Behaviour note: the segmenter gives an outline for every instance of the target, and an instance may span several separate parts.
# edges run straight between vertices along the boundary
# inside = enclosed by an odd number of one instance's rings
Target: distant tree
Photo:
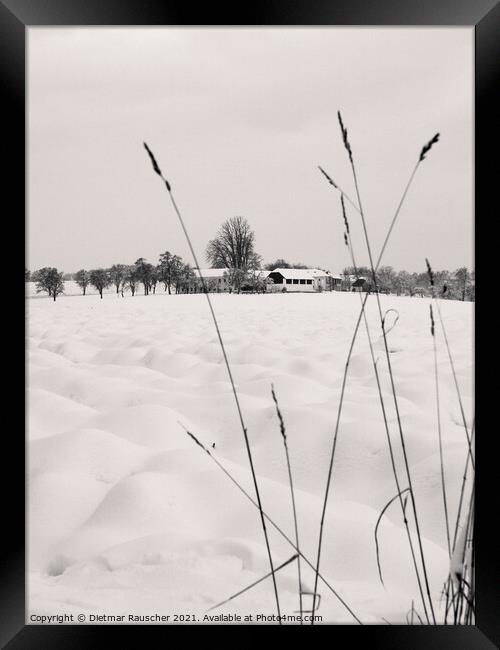
[[[417,286],[421,288],[421,289],[430,290],[431,285],[430,284],[430,279],[427,271],[425,271],[417,274]]]
[[[412,297],[418,293],[418,289],[419,287],[418,283],[419,279],[419,275],[415,272],[410,274],[408,274],[408,292],[411,297]]]
[[[449,298],[448,291],[448,287],[450,286],[451,276],[449,271],[443,270],[445,271],[433,271],[434,279],[434,295],[435,295],[441,298]],[[446,291],[444,291],[444,287],[446,287]],[[429,285],[429,291],[431,289]]]
[[[126,269],[125,274],[121,282],[119,292],[120,292],[122,297],[124,297],[124,290],[127,288],[128,284],[127,276],[128,272],[128,266],[126,266]]]
[[[153,294],[155,294],[156,290],[156,286],[158,282],[159,279],[158,268],[153,265],[152,266],[150,284]]]
[[[74,274],[72,273],[64,273],[63,279],[65,280],[63,281],[73,281],[74,279]]]
[[[372,276],[370,268],[365,266],[358,266],[356,267],[352,266],[348,266],[343,269],[343,274],[351,275],[355,277],[361,277],[369,280]]]
[[[114,264],[109,270],[109,276],[111,281],[116,288],[116,293],[118,294],[127,270],[127,266],[123,264]]]
[[[48,267],[44,267],[44,268],[36,270],[31,273],[31,281],[36,284],[37,293],[46,289],[43,288],[39,289],[39,284],[42,288],[44,281],[44,277],[47,273],[49,269]],[[50,289],[49,291],[49,297],[51,294]]]
[[[25,282],[30,282],[31,274],[30,270],[29,269],[25,267]]]
[[[416,286],[416,279],[412,277],[412,275],[406,271],[399,271],[394,275],[393,284],[394,290],[397,295],[413,295],[413,291]]]
[[[98,291],[102,300],[103,297],[103,290],[109,286],[110,286],[111,282],[108,271],[102,268],[90,270],[89,275],[90,284]]]
[[[82,290],[84,297],[86,294],[86,289],[90,282],[89,272],[83,269],[81,269],[74,274],[74,280],[76,283]]]
[[[212,268],[223,268],[244,270],[254,267],[256,263],[260,263],[260,259],[257,255],[254,248],[255,236],[247,220],[244,217],[238,216],[226,220],[220,227],[215,238],[210,241],[207,247],[206,252],[207,261],[211,264]]]
[[[395,291],[396,274],[392,266],[381,266],[378,270],[376,274],[377,281],[377,285],[380,292],[385,293],[391,293]]]
[[[464,301],[471,281],[471,277],[467,267],[461,267],[454,271],[454,275],[457,289],[461,300]]]
[[[34,282],[36,282],[36,292],[47,291],[49,297],[52,297],[55,302],[57,295],[64,293],[64,287],[63,272],[59,272],[55,267],[45,267],[34,272],[32,276]]]
[[[416,284],[416,285],[413,290],[413,296],[418,295],[421,297],[430,296],[431,294],[430,288],[422,285]]]
[[[344,291],[349,291],[351,287],[351,275],[348,268],[344,268],[341,273],[341,290]]]
[[[175,289],[176,293],[185,293],[189,292],[191,286],[195,283],[196,279],[196,274],[193,268],[187,263],[181,263],[179,270],[177,273],[176,280]]]
[[[171,294],[172,285],[175,287],[183,268],[182,258],[167,251],[166,251],[160,255],[158,269],[158,278],[164,285],[165,291]]]
[[[471,301],[475,301],[475,271],[471,271],[470,275],[469,292],[469,298]]]
[[[151,282],[154,269],[153,265],[147,262],[145,258],[139,258],[135,263],[136,270],[137,272],[137,276],[144,287],[144,295],[149,295],[151,287]]]
[[[260,270],[254,270],[247,273],[245,285],[249,286],[253,292],[264,293],[266,290],[268,282],[264,272]],[[274,284],[273,280],[270,282]]]
[[[406,277],[402,274],[404,273],[400,271],[395,274],[394,283],[394,290],[397,295],[405,294],[407,289],[407,282]]]
[[[204,278],[204,286],[207,292],[218,292],[219,286],[218,278]]]
[[[127,269],[122,286],[122,296],[124,288],[129,288],[133,296],[134,296],[138,285],[140,281],[139,273],[135,265],[131,265],[127,267]]]
[[[235,292],[239,294],[243,285],[248,279],[248,272],[244,269],[239,269],[229,269],[225,271],[224,276],[227,280],[228,284],[230,287],[230,292]]]
[[[269,263],[264,266],[265,269],[270,271],[274,270],[278,268],[286,268],[303,269],[307,269],[311,268],[311,267],[302,263],[290,263],[283,259],[278,259],[274,262]]]
[[[280,258],[275,261],[267,264],[263,267],[267,270],[272,271],[275,269],[280,268],[293,268],[292,264],[283,259]]]

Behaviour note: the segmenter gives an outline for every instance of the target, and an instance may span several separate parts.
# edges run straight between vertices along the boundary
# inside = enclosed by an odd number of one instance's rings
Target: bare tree
[[[146,259],[141,257],[135,263],[136,270],[137,272],[137,276],[144,287],[144,295],[149,295],[152,283],[152,279],[154,268],[154,266],[146,261]]]
[[[181,263],[180,268],[177,274],[175,288],[176,293],[186,293],[190,291],[190,286],[195,284],[196,279],[196,275],[194,271],[191,266],[187,263]]]
[[[174,255],[168,251],[163,252],[165,253],[160,254],[158,267],[159,279],[164,285],[166,292],[167,290],[170,295],[172,286],[176,286],[177,282],[182,271],[183,263],[181,257]]]
[[[102,300],[103,297],[103,290],[109,286],[111,282],[108,271],[103,268],[91,270],[89,273],[90,284],[98,291]]]
[[[84,297],[86,294],[86,289],[90,282],[89,272],[83,269],[81,269],[75,273],[74,278],[76,283],[82,290]]]
[[[236,268],[230,268],[224,273],[224,277],[227,278],[227,281],[230,286],[230,291],[235,291],[239,294],[241,292],[241,288],[246,278],[246,274],[245,270]],[[209,285],[206,289],[210,290]]]
[[[454,274],[455,279],[461,300],[464,301],[470,284],[470,274],[467,267],[461,267],[455,271]]]
[[[158,268],[153,265],[152,266],[150,280],[150,286],[152,289],[154,295],[156,291],[156,286],[159,280],[159,275]]]
[[[376,275],[378,288],[381,293],[392,293],[395,289],[395,284],[396,274],[392,266],[381,266],[378,270]]]
[[[280,257],[273,262],[268,263],[263,267],[267,270],[272,271],[279,268],[307,269],[311,268],[311,267],[302,263],[290,263]]]
[[[139,273],[135,265],[129,265],[127,269],[122,286],[122,297],[123,295],[123,289],[127,287],[131,289],[132,296],[134,296],[138,285],[140,281]]]
[[[127,270],[127,266],[123,264],[114,264],[109,270],[109,275],[111,282],[115,285],[116,289],[116,293],[118,294],[120,290],[120,287],[125,276]]]
[[[55,302],[57,295],[64,293],[64,281],[63,279],[64,273],[59,271],[53,267],[45,267],[36,271],[32,275],[32,279],[36,284],[36,292],[47,291],[49,297],[52,297]]]
[[[255,236],[247,220],[244,217],[238,216],[229,219],[224,222],[219,229],[215,238],[209,242],[206,251],[206,255],[207,259],[213,268],[220,268],[239,269],[246,270],[255,266],[258,257],[254,249],[254,244]]]
[[[292,264],[281,258],[277,258],[274,262],[267,263],[265,266],[265,269],[271,271],[278,268],[293,268],[293,264]]]
[[[475,301],[475,272],[473,269],[470,274],[469,285],[469,289],[468,293],[470,301]]]

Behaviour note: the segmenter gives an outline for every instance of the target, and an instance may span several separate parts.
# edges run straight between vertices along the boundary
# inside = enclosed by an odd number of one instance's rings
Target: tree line
[[[65,274],[52,267],[45,267],[32,273],[25,268],[25,280],[35,282],[37,292],[46,292],[55,300],[64,290],[64,280],[75,280],[85,296],[88,285],[97,290],[102,299],[104,289],[114,285],[117,294],[124,295],[124,290],[130,290],[133,297],[142,284],[145,295],[154,294],[158,284],[163,285],[165,292],[183,293],[200,288],[195,270],[178,255],[166,251],[159,255],[158,264],[154,265],[141,257],[133,264],[115,264],[109,268],[81,269],[73,274]],[[229,289],[238,293],[243,289],[254,291],[265,291],[268,280],[264,277],[263,270],[273,270],[277,268],[289,268],[306,269],[310,267],[301,263],[291,263],[281,258],[264,265],[262,256],[255,251],[255,234],[244,217],[238,216],[226,220],[219,228],[214,238],[208,242],[205,252],[206,260],[212,268],[228,270],[224,273]],[[402,270],[397,272],[392,266],[381,266],[376,273],[377,286],[380,292],[401,295],[426,295],[430,292],[428,272],[412,273]],[[453,271],[434,271],[435,289],[442,298],[465,300],[475,300],[475,276],[465,266]],[[363,290],[373,291],[372,273],[368,267],[345,267],[342,272],[341,289],[350,291],[355,278],[361,277],[365,279]],[[204,286],[207,291],[218,290],[218,279],[204,278]]]
[[[427,270],[419,273],[415,272],[411,273],[404,270],[397,271],[391,266],[381,266],[375,274],[378,289],[382,293],[390,293],[398,295],[418,296],[430,295],[431,291],[430,280]],[[475,272],[470,270],[466,267],[461,267],[451,272],[447,270],[433,271],[435,295],[441,298],[465,301],[475,301]],[[351,266],[344,268],[341,274],[342,282],[341,287],[346,290],[352,283],[352,278],[360,277],[366,280],[364,290],[373,290],[373,281],[371,269],[365,266],[355,268]]]
[[[115,264],[108,268],[82,269],[73,274],[65,274],[52,267],[47,267],[31,272],[25,268],[25,281],[31,281],[35,283],[37,293],[45,292],[55,300],[64,290],[64,280],[72,280],[82,289],[82,294],[86,295],[87,288],[91,285],[103,298],[103,292],[112,285],[116,290],[116,294],[124,295],[124,290],[130,290],[133,297],[142,284],[145,296],[156,292],[157,285],[161,283],[168,294],[185,292],[196,276],[193,268],[179,256],[166,251],[159,256],[159,263],[155,265],[150,263],[144,258],[140,258],[133,264]]]

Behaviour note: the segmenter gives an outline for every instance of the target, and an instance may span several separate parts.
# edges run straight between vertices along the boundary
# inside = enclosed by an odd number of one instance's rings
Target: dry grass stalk
[[[288,446],[287,442],[286,429],[281,411],[278,403],[273,384],[271,388],[272,397],[274,402],[279,423],[284,447],[290,488],[294,525],[296,548],[300,550],[299,536],[298,521],[293,480]],[[300,624],[302,624],[303,605],[302,592],[302,581],[300,555],[298,555],[297,558],[298,582],[299,604],[299,610],[301,618]]]
[[[367,231],[359,190],[358,182],[350,144],[347,137],[347,132],[339,111],[338,116],[345,148],[348,152],[356,188],[358,210],[361,216],[365,239],[370,260],[370,266],[374,283],[382,330],[385,350],[399,430],[401,443],[412,504],[426,589],[433,621],[436,622],[430,590],[417,513],[406,450],[394,381],[381,308],[376,279],[376,270],[379,266],[390,236],[406,196],[412,183],[417,170],[426,153],[437,140],[436,136],[423,149],[402,195],[382,247],[376,266],[374,266],[370,243]],[[341,397],[345,390],[345,379],[351,355],[368,295],[367,293],[363,302],[349,350],[341,390]],[[331,481],[333,461],[335,453],[338,428],[338,416],[330,459],[330,463],[324,500],[323,512],[325,511]],[[321,549],[323,534],[323,525],[320,524],[320,532],[318,545],[317,570],[319,570],[321,554]],[[336,185],[337,189],[345,194],[340,186]]]
[[[279,596],[274,572],[272,556],[270,546],[261,500],[249,439],[233,377],[227,354],[213,306],[207,288],[205,281],[201,273],[200,276],[203,288],[214,324],[226,367],[243,435],[256,495],[265,542],[272,575],[276,603],[279,621],[281,625]],[[196,268],[200,269],[197,257],[183,219],[175,200],[170,185],[163,175],[154,155],[146,143],[144,141],[144,146],[149,156],[154,170],[162,179],[165,183],[170,199],[183,231],[195,264]]]
[[[475,468],[475,464],[474,455],[472,447],[472,437],[469,432],[462,400],[461,393],[456,373],[454,361],[449,342],[446,329],[442,315],[438,298],[433,291],[433,301],[437,309],[438,316],[445,343],[446,348],[454,383],[460,410],[463,425],[466,437],[468,448],[468,453],[473,469]]]
[[[465,494],[465,490],[469,468],[469,465],[471,457],[468,452],[465,464],[462,480],[461,490],[457,512],[453,541],[452,550],[454,551],[456,545],[463,504]],[[475,431],[474,422],[471,433],[471,443],[474,443]],[[474,467],[472,472],[475,472]]]
[[[377,282],[376,272],[371,249],[371,245],[359,189],[359,185],[355,166],[350,145],[347,139],[347,131],[343,124],[341,117],[339,112],[339,120],[344,141],[344,145],[349,155],[355,186],[358,206],[359,205],[362,224],[370,265],[383,336],[384,346],[385,351],[398,427],[409,489],[419,548],[424,580],[432,618],[434,623],[436,622],[430,589],[419,521],[408,458],[406,450],[406,445],[400,417],[399,408],[392,367],[384,324]],[[420,157],[419,162],[424,159],[424,147]],[[428,150],[432,144],[426,145]]]
[[[247,499],[258,509],[258,504],[224,466],[210,451],[207,447],[202,444],[199,440],[180,423],[186,432],[193,440],[210,458]],[[297,552],[305,563],[312,569],[315,570],[315,566],[313,564],[295,544],[285,532],[263,511],[264,516],[268,522]],[[319,573],[319,578],[322,582],[345,608],[359,625],[363,623],[361,621],[346,602],[323,576]]]
[[[243,589],[234,594],[225,600],[211,607],[206,611],[212,611],[216,609],[237,598],[237,597],[250,590],[271,576],[271,571]],[[299,554],[295,554],[287,560],[273,570],[275,574],[295,560],[299,558]]]
[[[435,333],[435,325],[433,313],[432,304],[429,303],[431,328],[431,333],[433,344],[434,371],[437,419],[440,466],[441,486],[445,519],[446,534],[448,554],[451,559],[451,547],[450,530],[448,510],[448,503],[446,489],[443,448],[442,441],[442,434],[440,408],[439,378],[438,371],[437,349]],[[429,273],[432,274],[432,271],[428,263]],[[434,286],[433,281],[433,275],[431,275],[432,279],[432,286]]]
[[[375,375],[378,393],[381,406],[389,453],[397,493],[396,498],[399,498],[404,523],[416,576],[417,584],[427,622],[429,622],[429,618],[425,599],[423,591],[422,582],[408,523],[406,516],[406,500],[403,504],[402,495],[408,488],[402,491],[396,466],[393,448],[379,374],[368,323],[363,300],[360,293],[361,307],[361,312],[363,316],[369,345],[370,353]],[[351,237],[349,233],[349,224],[342,193],[341,196],[341,206],[344,225],[347,231],[344,235],[349,251],[352,265],[355,271],[356,277],[359,277],[358,269]],[[377,561],[380,577],[383,585],[380,565],[377,533],[378,521],[375,530],[375,538]],[[399,313],[393,309],[388,309],[385,314],[383,321],[384,325],[387,316],[389,312],[396,312],[396,318],[390,329],[386,330],[386,335],[394,328],[399,318]],[[342,393],[340,411],[343,403],[343,395]]]
[[[404,488],[388,501],[380,513],[376,523],[374,534],[376,551],[377,563],[378,570],[381,583],[384,585],[381,568],[380,559],[379,547],[378,540],[378,528],[384,514],[391,504],[397,499],[401,499],[403,494],[409,490],[409,488]],[[403,504],[403,514],[405,511],[405,507]],[[405,521],[406,523],[406,516]]]

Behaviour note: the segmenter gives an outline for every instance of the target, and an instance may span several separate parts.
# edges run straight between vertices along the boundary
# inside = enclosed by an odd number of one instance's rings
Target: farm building
[[[362,292],[367,290],[368,284],[366,278],[362,277],[351,276],[351,290],[354,291]]]
[[[207,290],[210,292],[252,292],[259,290],[265,290],[265,286],[264,281],[268,273],[260,270],[249,270],[245,272],[241,272],[242,275],[238,276],[238,272],[232,269],[224,268],[216,269],[210,268],[208,269],[195,269],[196,278],[190,284],[189,292],[199,292],[203,291],[203,284],[200,276],[203,276]],[[259,289],[259,283],[262,287]]]
[[[228,292],[231,286],[227,274],[230,270],[226,268],[216,269],[210,268],[208,269],[195,269],[196,278],[190,287],[190,291],[199,292],[203,290],[201,275],[205,281],[205,284],[208,290],[212,292]]]
[[[333,275],[327,271],[319,269],[307,269],[277,268],[267,274],[268,278],[273,281],[275,285],[282,285],[282,290],[290,292],[314,292],[340,290],[341,282],[341,277]]]

